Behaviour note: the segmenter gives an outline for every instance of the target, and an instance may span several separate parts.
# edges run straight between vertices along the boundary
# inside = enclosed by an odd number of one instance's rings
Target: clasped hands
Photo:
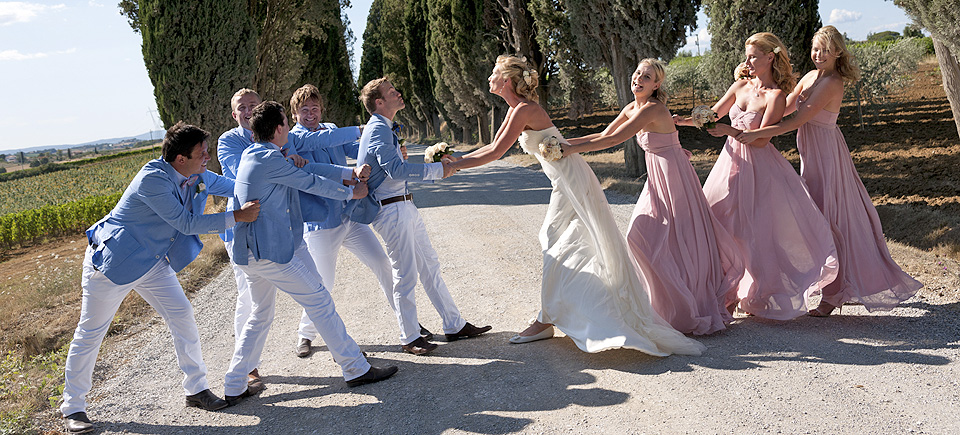
[[[343,184],[347,186],[352,186],[354,187],[352,199],[359,199],[368,195],[368,189],[367,182],[372,168],[367,164],[362,165],[354,168],[351,179],[347,179],[343,180]]]

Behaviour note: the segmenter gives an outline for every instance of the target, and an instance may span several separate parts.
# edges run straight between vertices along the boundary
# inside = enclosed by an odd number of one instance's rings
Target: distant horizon
[[[151,130],[137,135],[106,138],[89,141],[80,143],[68,144],[41,145],[29,147],[10,149],[0,149],[0,154],[6,154],[8,155],[21,152],[28,153],[49,149],[66,149],[76,147],[83,147],[99,145],[114,145],[132,139],[143,141],[146,140],[162,140],[166,130]],[[151,139],[150,135],[157,135],[156,139]]]

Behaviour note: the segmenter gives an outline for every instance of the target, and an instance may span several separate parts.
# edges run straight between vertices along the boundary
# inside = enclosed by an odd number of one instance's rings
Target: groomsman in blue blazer
[[[277,288],[287,293],[306,310],[342,371],[349,387],[386,379],[398,371],[395,366],[380,368],[371,366],[345,328],[303,242],[303,220],[300,204],[299,191],[340,200],[364,198],[368,192],[365,182],[346,187],[342,182],[331,181],[292,166],[283,157],[281,149],[287,142],[289,129],[286,116],[280,103],[268,101],[255,107],[250,120],[254,143],[243,151],[237,173],[235,194],[240,202],[259,200],[264,214],[257,222],[237,224],[234,234],[233,259],[246,275],[252,301],[252,310],[235,345],[235,352],[225,379],[225,393],[227,401],[232,404],[262,391],[247,382],[247,374],[258,364],[273,317]],[[303,167],[310,170],[314,164]]]
[[[463,320],[441,276],[438,256],[431,244],[424,225],[407,186],[408,181],[431,182],[453,174],[456,170],[444,163],[410,164],[403,159],[398,139],[392,129],[394,116],[406,106],[401,95],[385,77],[371,81],[362,88],[360,99],[367,111],[372,115],[365,127],[360,142],[358,163],[371,165],[369,183],[371,195],[350,210],[351,218],[357,222],[370,223],[383,239],[392,264],[394,278],[393,297],[401,333],[401,346],[404,351],[419,355],[427,354],[438,347],[420,335],[420,328],[417,318],[414,290],[419,276],[424,289],[443,321],[442,328],[448,341],[477,336],[490,330],[491,326],[477,327]]]
[[[396,312],[393,301],[393,280],[391,264],[378,239],[368,225],[351,221],[348,214],[343,212],[348,208],[348,201],[340,201],[300,192],[300,201],[305,222],[304,231],[304,240],[327,290],[334,288],[337,257],[341,247],[345,247],[373,271],[390,306]],[[324,111],[323,99],[317,87],[309,83],[296,90],[290,100],[290,109],[297,123],[290,132],[299,139],[293,150],[309,161],[342,166],[347,166],[347,157],[357,159],[359,143],[349,135],[341,136],[343,143],[337,146],[309,149],[305,145],[307,136],[322,131],[336,132],[340,130],[335,124],[321,122]],[[300,357],[308,357],[312,351],[311,344],[319,334],[304,310],[299,327],[296,354]],[[430,333],[421,328],[421,336]]]
[[[231,116],[237,121],[238,126],[222,134],[218,141],[217,155],[222,167],[223,175],[231,180],[235,179],[243,151],[253,143],[250,119],[254,107],[261,103],[261,97],[253,90],[244,88],[237,91],[231,99]],[[234,321],[235,337],[239,338],[243,328],[252,310],[252,303],[245,274],[232,259],[234,239],[233,228],[228,228],[221,236],[231,261],[238,292]],[[351,130],[346,129],[338,134],[332,131],[320,132],[304,137],[295,138],[293,134],[288,134],[288,140],[299,139],[303,148],[307,150],[321,149],[338,146],[342,142],[355,141],[359,136],[359,129],[355,127]],[[341,177],[348,180],[358,177],[360,172],[355,174],[353,168],[337,167],[330,165],[318,165],[313,169],[320,175],[336,179]],[[293,153],[287,153],[285,157],[289,161],[299,167],[303,167],[307,160]],[[254,368],[248,375],[250,384],[262,383],[258,369]],[[236,201],[231,197],[228,201],[227,210],[236,209]],[[292,151],[289,145],[283,148]]]
[[[259,205],[256,201],[245,202],[238,210],[215,214],[203,215],[208,194],[233,197],[234,182],[205,169],[209,158],[206,141],[210,133],[181,121],[168,130],[162,144],[162,157],[148,162],[134,178],[113,210],[86,231],[89,243],[83,260],[81,316],[68,352],[65,368],[65,383],[61,408],[67,432],[80,434],[94,429],[86,414],[86,395],[91,387],[93,370],[101,343],[121,302],[133,289],[162,316],[171,331],[179,366],[184,373],[183,387],[187,406],[217,411],[228,404],[210,391],[200,347],[200,340],[192,306],[186,297],[175,274],[195,259],[203,246],[196,234],[220,232],[238,222],[252,222],[258,217]]]

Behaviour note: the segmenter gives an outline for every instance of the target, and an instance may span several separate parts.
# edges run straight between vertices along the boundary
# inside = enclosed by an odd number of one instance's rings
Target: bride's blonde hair
[[[751,45],[759,49],[764,53],[774,53],[774,57],[771,67],[774,81],[780,89],[786,92],[792,92],[796,84],[796,78],[793,74],[787,49],[781,41],[775,34],[768,32],[760,32],[749,37],[745,42],[745,47]]]
[[[648,66],[654,70],[654,79],[656,83],[660,85],[653,93],[652,96],[665,104],[667,103],[668,95],[663,86],[663,82],[665,77],[665,66],[663,62],[654,58],[645,58],[638,63],[638,69],[642,66]]]
[[[511,55],[499,55],[495,63],[499,67],[502,76],[510,79],[516,94],[534,102],[539,102],[539,96],[536,90],[538,85],[538,73],[527,62],[525,57],[519,57]]]
[[[833,25],[828,25],[823,27],[817,31],[813,37],[813,42],[819,42],[825,46],[829,54],[837,55],[836,66],[837,73],[847,82],[853,83],[860,79],[860,71],[854,60],[851,52],[847,49],[843,35]]]

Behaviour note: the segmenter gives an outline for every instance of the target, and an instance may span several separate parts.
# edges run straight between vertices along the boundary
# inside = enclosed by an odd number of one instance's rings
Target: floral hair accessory
[[[777,46],[771,51],[776,54],[777,54],[781,51],[779,46]]]
[[[529,86],[531,86],[532,85],[531,80],[532,82],[530,71],[528,70],[524,70],[523,73],[524,82]]]

